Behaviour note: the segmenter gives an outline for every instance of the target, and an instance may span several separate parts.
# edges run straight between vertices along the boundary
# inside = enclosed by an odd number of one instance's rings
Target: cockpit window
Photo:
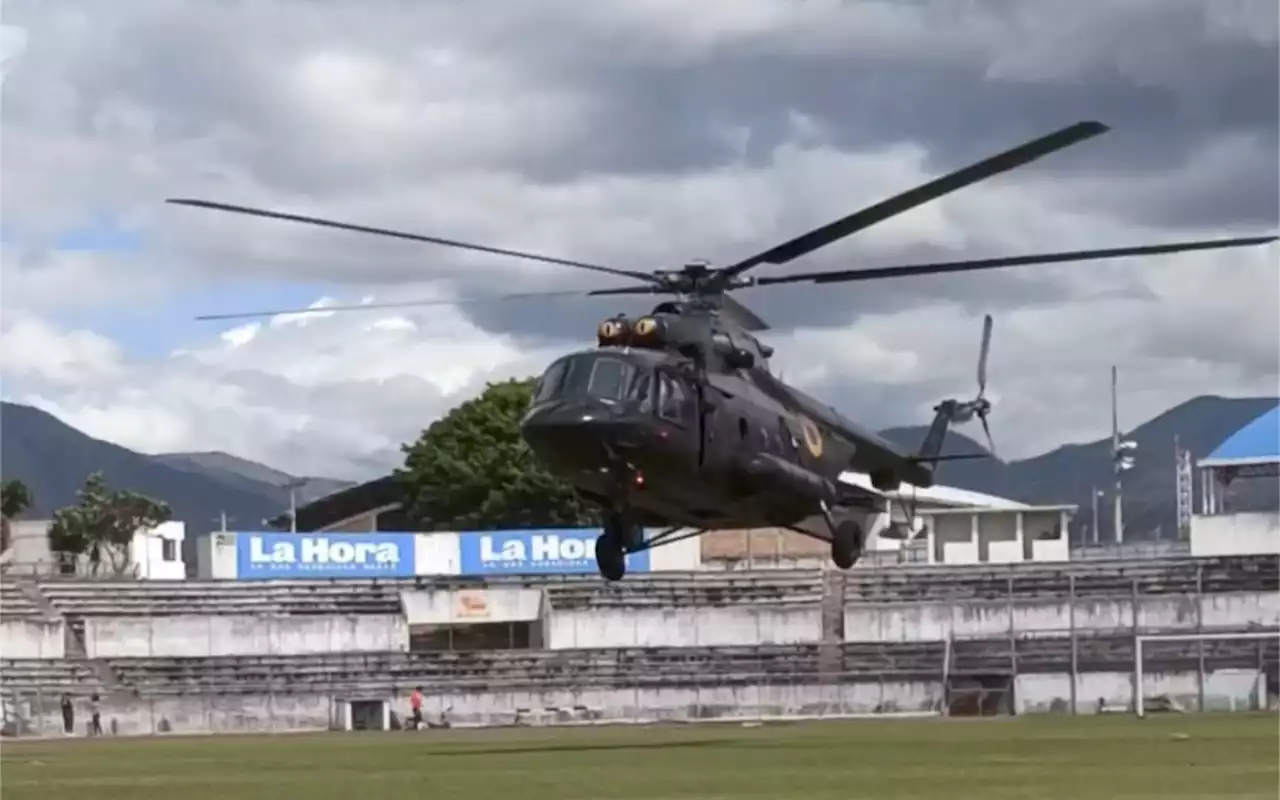
[[[607,400],[624,400],[634,373],[634,367],[627,362],[609,358],[597,358],[593,366],[587,389],[588,393],[594,397]]]
[[[539,381],[532,401],[536,404],[549,400],[558,393],[568,370],[570,363],[566,360],[560,360],[550,366]]]

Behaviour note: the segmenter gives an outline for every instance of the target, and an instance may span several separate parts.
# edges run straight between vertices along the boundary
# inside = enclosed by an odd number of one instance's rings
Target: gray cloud
[[[68,317],[85,306],[159,302],[177,287],[233,286],[264,278],[334,284],[389,300],[445,289],[464,295],[611,284],[606,278],[417,245],[161,206],[163,196],[190,195],[265,205],[643,269],[674,268],[688,258],[732,261],[952,169],[1079,119],[1101,119],[1115,129],[1105,136],[932,204],[808,258],[800,269],[841,268],[1140,243],[1270,229],[1280,223],[1280,83],[1276,68],[1280,11],[1268,0],[1207,4],[1197,0],[955,3],[951,0],[802,5],[778,0],[684,6],[624,0],[590,6],[555,0],[493,16],[453,3],[359,2],[176,5],[158,0],[57,3],[9,3],[5,23],[27,28],[27,48],[5,73],[0,212],[22,245],[4,253],[4,307]],[[878,423],[904,422],[903,409],[924,407],[952,385],[950,339],[966,342],[978,315],[1070,315],[1070,323],[1022,353],[1016,367],[1042,364],[1055,378],[1008,382],[1011,435],[1030,442],[1079,430],[1079,421],[1040,422],[1052,404],[1093,389],[1069,376],[1129,359],[1162,403],[1202,389],[1254,391],[1276,371],[1273,251],[831,287],[745,291],[742,297],[771,321],[791,372],[820,374],[811,387]],[[322,389],[291,374],[274,356],[224,375],[273,413],[216,412],[237,443],[275,442],[263,457],[306,460],[387,458],[388,446],[495,370],[536,369],[537,361],[513,357],[446,388],[410,377],[433,366],[414,361],[377,379],[338,380],[344,362],[314,353],[335,372]],[[519,349],[546,352],[588,342],[598,319],[617,310],[644,311],[651,299],[468,304],[459,318]],[[902,339],[939,375],[885,385],[843,355],[844,337],[869,329]],[[106,211],[140,232],[146,247],[138,254],[75,257],[49,253],[47,236]],[[339,434],[271,435],[285,408],[307,408],[316,421],[341,418],[357,405],[378,416],[390,437],[362,446],[374,424]],[[1123,336],[1087,312],[1120,307],[1146,326],[1142,335]],[[1112,330],[1107,350],[1082,357],[1077,331]],[[319,344],[299,335],[273,344],[295,360]],[[1244,283],[1206,304],[1222,268]],[[882,321],[895,316],[916,326],[956,326],[933,337]],[[831,329],[819,344],[792,347],[798,329]],[[78,395],[82,407],[104,406],[113,390]],[[158,374],[187,374],[170,362]]]

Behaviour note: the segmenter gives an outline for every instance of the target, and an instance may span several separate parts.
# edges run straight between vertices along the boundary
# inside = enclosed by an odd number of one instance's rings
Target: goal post
[[[1275,631],[1254,631],[1174,634],[1140,634],[1135,637],[1134,660],[1134,709],[1138,718],[1145,717],[1144,666],[1144,652],[1146,643],[1164,642],[1246,641],[1255,640],[1280,639],[1280,630]]]

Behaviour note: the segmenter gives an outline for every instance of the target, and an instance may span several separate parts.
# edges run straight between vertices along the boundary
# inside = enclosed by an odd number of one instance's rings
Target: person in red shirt
[[[411,715],[413,726],[413,730],[420,730],[423,721],[422,710],[422,704],[423,698],[422,691],[422,687],[419,686],[414,688],[410,696]]]

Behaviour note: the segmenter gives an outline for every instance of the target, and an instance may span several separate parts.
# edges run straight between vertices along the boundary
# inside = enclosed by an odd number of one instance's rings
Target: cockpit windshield
[[[552,364],[540,380],[534,398],[534,404],[569,396],[588,396],[609,402],[638,401],[643,404],[652,402],[652,371],[622,359],[596,354],[583,354],[562,359]]]

